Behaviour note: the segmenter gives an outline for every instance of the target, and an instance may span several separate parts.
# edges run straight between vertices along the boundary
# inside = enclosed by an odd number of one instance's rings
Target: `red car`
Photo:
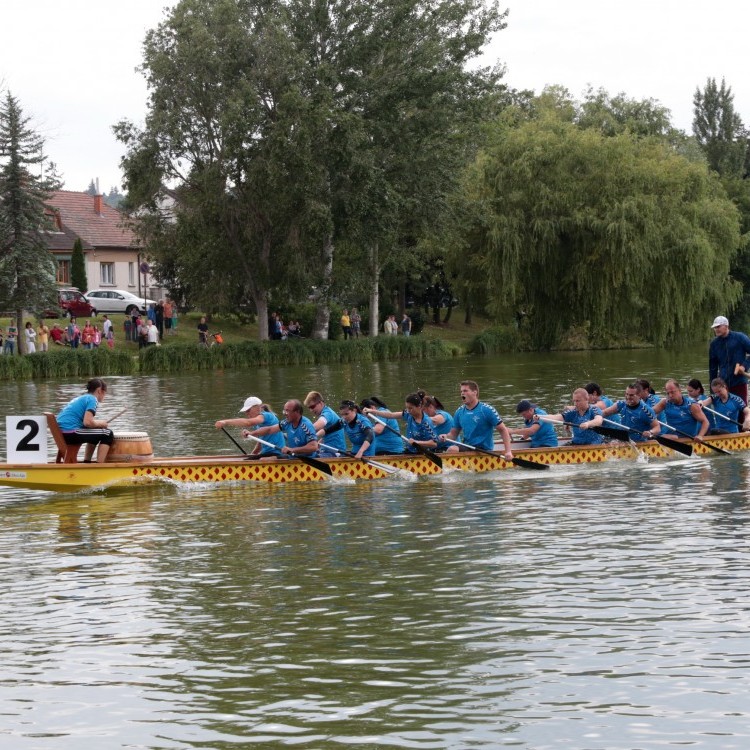
[[[77,288],[60,288],[58,292],[59,309],[46,311],[44,316],[49,318],[66,317],[88,317],[96,315],[97,311]]]

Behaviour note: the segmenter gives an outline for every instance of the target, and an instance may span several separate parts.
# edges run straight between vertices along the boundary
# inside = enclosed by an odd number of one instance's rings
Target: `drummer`
[[[279,419],[267,405],[263,404],[260,398],[250,395],[245,401],[240,411],[245,416],[224,420],[220,420],[215,423],[216,429],[222,429],[228,426],[233,426],[253,429],[251,428],[279,425]],[[251,455],[255,458],[263,459],[281,456],[280,455],[285,443],[283,434],[276,432],[269,435],[267,440],[273,447],[267,446],[257,443]]]
[[[86,393],[74,399],[62,409],[56,418],[66,444],[77,446],[86,444],[84,460],[90,463],[94,449],[98,444],[97,459],[98,464],[104,462],[114,439],[114,434],[108,427],[108,421],[95,419],[98,404],[102,402],[107,392],[107,384],[99,378],[91,378],[86,385]]]

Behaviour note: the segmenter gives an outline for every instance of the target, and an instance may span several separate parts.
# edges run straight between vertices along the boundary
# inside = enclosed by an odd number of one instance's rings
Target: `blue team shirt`
[[[624,400],[619,400],[616,404],[623,426],[637,430],[640,432],[650,431],[653,420],[657,418],[656,414],[652,408],[642,400],[634,407],[630,407]],[[631,436],[632,440],[636,442],[644,441],[647,439],[641,435],[636,435],[634,432]]]
[[[405,437],[419,441],[435,441],[437,445],[437,436],[432,421],[428,415],[422,414],[422,421],[418,423],[405,409],[402,413],[402,417],[406,422],[407,428]],[[405,446],[407,452],[415,453],[417,449],[412,446]]]
[[[667,399],[665,408],[663,409],[664,421],[676,431],[680,431],[687,434],[692,437],[696,435],[700,428],[700,423],[692,416],[690,407],[696,402],[690,397],[683,395],[683,402],[678,406]]]
[[[404,444],[399,434],[395,434],[386,428],[381,434],[375,433],[375,453],[380,455],[387,454],[400,454],[404,453]],[[387,418],[374,414],[398,433],[400,433],[398,422],[395,419]],[[379,406],[378,411],[388,411],[388,409]]]
[[[548,422],[542,421],[536,422],[532,419],[527,419],[524,423],[526,427],[531,427],[538,424],[539,428],[530,438],[530,447],[534,448],[541,447],[554,447],[558,445],[558,438],[553,424]],[[547,412],[543,409],[536,407],[533,412],[533,415],[546,416]]]
[[[97,410],[98,402],[95,396],[89,393],[87,393],[76,398],[63,408],[57,416],[57,421],[61,431],[67,432],[71,432],[84,427],[84,419],[86,411],[90,411],[95,415]]]
[[[589,429],[581,429],[578,425],[584,422],[592,420],[593,418],[602,414],[601,410],[597,406],[590,405],[584,414],[581,414],[574,408],[567,410],[562,414],[564,422],[573,427],[573,437],[570,444],[577,445],[582,445],[599,444],[603,442],[603,436]]]
[[[306,445],[312,442],[317,441],[316,432],[311,421],[303,415],[297,427],[293,427],[289,420],[285,419],[279,423],[281,430],[284,434],[287,446],[292,450]],[[315,457],[318,455],[317,451],[309,454],[305,454],[306,457]]]
[[[712,403],[711,408],[729,419],[723,419],[714,415],[707,414],[706,416],[714,417],[714,427],[727,433],[739,433],[739,422],[743,422],[743,411],[746,405],[742,398],[730,392],[726,403],[722,402],[718,396],[711,396]]]
[[[323,436],[323,442],[327,445],[337,450],[342,452],[346,451],[346,444],[343,430],[338,430]],[[332,426],[342,421],[333,409],[326,405],[322,410],[319,418],[323,418],[326,422],[326,426]]]
[[[464,404],[457,409],[454,415],[454,429],[458,429],[463,435],[463,441],[471,446],[488,450],[494,450],[494,430],[503,420],[492,405],[479,401],[472,410]]]
[[[274,447],[269,447],[261,444],[260,456],[275,455],[280,455],[281,450],[285,445],[284,435],[280,432],[275,432],[271,434],[265,435],[263,439],[267,442],[272,443]],[[257,427],[263,427],[279,425],[279,420],[277,416],[270,412],[262,411],[260,415],[264,421]]]
[[[447,411],[441,410],[436,410],[436,414],[441,416],[444,418],[444,422],[440,424],[432,423],[435,432],[438,436],[449,433],[454,425],[453,417]]]
[[[343,432],[349,440],[352,446],[352,452],[357,453],[365,441],[370,441],[369,447],[364,451],[363,455],[370,456],[375,454],[375,436],[372,424],[362,414],[358,414],[351,424],[343,420]]]

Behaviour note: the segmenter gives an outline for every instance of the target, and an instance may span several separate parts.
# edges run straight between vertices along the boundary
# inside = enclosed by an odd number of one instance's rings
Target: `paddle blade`
[[[313,458],[311,458],[295,454],[291,454],[297,459],[313,468],[314,468],[329,476],[332,476],[332,468],[326,463]]]
[[[414,443],[413,445],[415,449],[429,459],[433,463],[441,469],[443,465],[441,457],[433,452],[418,444]]]
[[[597,433],[610,438],[624,442],[629,442],[629,432],[624,429],[599,426],[595,426],[591,429]]]
[[[687,456],[691,456],[693,452],[693,446],[689,444],[685,444],[669,438],[658,435],[653,438],[660,444],[675,451],[682,453]]]
[[[511,459],[512,463],[520,468],[530,469],[537,470],[544,470],[549,469],[549,465],[544,463],[538,462],[516,457]]]

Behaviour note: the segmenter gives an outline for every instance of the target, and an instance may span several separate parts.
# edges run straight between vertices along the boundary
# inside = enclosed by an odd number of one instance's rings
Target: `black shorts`
[[[72,432],[63,432],[63,437],[67,445],[97,444],[102,443],[111,446],[114,439],[114,435],[113,431],[107,428],[81,428]]]

